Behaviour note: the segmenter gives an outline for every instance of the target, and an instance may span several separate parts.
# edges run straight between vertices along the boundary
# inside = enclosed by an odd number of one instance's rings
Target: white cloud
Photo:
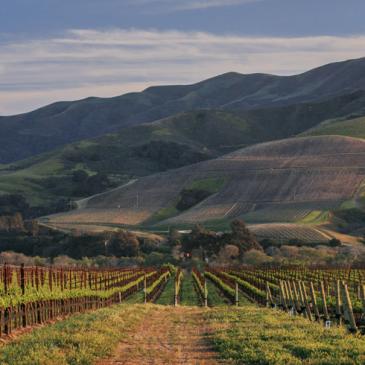
[[[131,5],[138,6],[142,6],[151,5],[155,7],[155,10],[169,12],[173,11],[190,10],[205,9],[217,7],[225,7],[245,4],[264,1],[265,0],[179,0],[181,1],[175,0],[130,0],[129,3]]]
[[[53,101],[75,99],[90,96],[111,96],[143,89],[151,85],[183,83],[191,83],[229,71],[245,73],[261,72],[285,75],[298,73],[326,63],[364,56],[365,36],[339,37],[322,36],[289,38],[269,37],[255,37],[232,35],[219,35],[197,32],[161,31],[154,30],[118,29],[104,31],[81,29],[69,31],[61,37],[50,39],[37,39],[0,43],[0,114],[11,114],[26,111]]]

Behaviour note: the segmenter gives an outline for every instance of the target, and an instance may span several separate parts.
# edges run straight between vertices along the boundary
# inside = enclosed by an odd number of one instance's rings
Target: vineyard
[[[333,210],[338,207],[338,203],[330,202],[304,202],[298,203],[272,204],[262,204],[253,211],[243,215],[244,220],[249,223],[268,223],[287,222],[293,223],[308,219],[312,212],[324,212],[329,209]]]
[[[252,230],[259,239],[263,239],[268,238],[272,239],[278,242],[286,243],[291,240],[298,240],[302,242],[311,243],[321,243],[326,244],[332,237],[323,232],[319,229],[314,227],[302,224],[278,223],[263,224],[250,225],[250,230]]]
[[[68,224],[73,225],[102,225],[108,223],[123,225],[176,224],[188,224],[213,220],[241,217],[246,214],[252,223],[268,223],[273,221],[290,222],[303,219],[313,211],[328,211],[353,198],[365,178],[365,171],[363,165],[365,150],[365,141],[353,138],[330,136],[317,137],[295,138],[287,140],[265,143],[242,149],[216,159],[201,162],[197,164],[144,177],[130,184],[90,198],[81,209],[48,217],[48,222],[61,228]],[[203,200],[188,209],[179,211],[176,206],[184,189],[189,189],[195,182],[210,179],[221,179],[225,182]]]
[[[205,267],[204,271],[193,268],[190,272],[170,265],[157,268],[96,269],[56,267],[28,267],[3,265],[0,271],[0,291],[1,295],[0,318],[1,337],[8,338],[22,328],[32,328],[44,323],[48,325],[0,348],[0,364],[94,364],[98,358],[111,356],[119,339],[130,344],[115,354],[115,363],[146,363],[149,352],[138,351],[143,337],[159,360],[158,364],[194,364],[197,359],[213,365],[218,364],[217,359],[228,360],[227,364],[286,364],[300,364],[305,358],[308,364],[362,364],[365,357],[365,307],[365,268],[295,267]],[[45,358],[50,345],[58,347],[65,341],[58,328],[66,328],[75,343],[81,343],[89,349],[84,353],[77,350],[69,354],[70,346],[67,340],[62,351],[66,360],[39,362],[40,353],[35,361],[23,358],[27,352],[24,348],[35,341],[43,343]],[[90,332],[90,343],[82,336],[78,336],[78,328],[110,326],[109,331],[95,329],[100,337],[93,339]],[[165,359],[174,358],[181,355],[180,361],[171,362]],[[211,334],[208,342],[205,332],[208,327]],[[176,331],[176,339],[171,342],[170,335]],[[128,332],[137,331],[136,339]],[[343,360],[336,362],[340,352]],[[22,347],[20,351],[13,351],[18,346]],[[324,347],[332,351],[323,353]],[[262,347],[262,351],[256,351],[257,346]],[[350,342],[352,347],[346,347]]]
[[[365,269],[331,268],[294,268],[253,269],[218,269],[208,268],[205,273],[205,277],[213,281],[232,302],[238,302],[237,297],[240,291],[244,297],[258,304],[286,311],[291,315],[303,316],[311,321],[323,322],[327,327],[345,324],[351,332],[365,332]]]
[[[153,301],[160,293],[171,274],[169,268],[91,270],[85,269],[30,267],[17,267],[5,265],[1,268],[0,279],[0,335],[10,335],[13,330],[47,322],[68,315],[97,309],[121,302],[144,288],[144,302]]]

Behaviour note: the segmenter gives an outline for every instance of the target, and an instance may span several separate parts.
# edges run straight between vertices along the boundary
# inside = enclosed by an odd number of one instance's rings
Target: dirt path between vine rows
[[[152,310],[145,319],[135,331],[126,337],[124,341],[120,343],[115,353],[110,359],[106,359],[98,362],[97,365],[181,365],[210,365],[227,364],[218,360],[218,356],[213,350],[209,343],[209,330],[203,318],[203,308],[195,307],[182,307],[158,307],[160,309]]]

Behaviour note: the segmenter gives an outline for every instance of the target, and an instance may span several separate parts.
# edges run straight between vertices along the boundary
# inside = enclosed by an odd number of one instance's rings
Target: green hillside
[[[359,138],[365,138],[365,117],[359,117],[361,118],[356,118],[348,120],[333,121],[329,121],[321,124],[315,128],[303,134],[312,136],[319,135],[338,135],[354,137]]]
[[[136,178],[196,163],[205,160],[215,158],[232,151],[262,142],[287,138],[308,131],[315,133],[319,124],[323,128],[322,122],[330,119],[347,118],[364,113],[365,95],[364,91],[342,96],[319,102],[247,111],[201,110],[182,113],[151,123],[125,128],[118,132],[110,133],[98,138],[83,140],[34,157],[11,164],[0,166],[0,192],[18,192],[25,195],[31,203],[37,205],[58,198],[78,198],[94,194],[119,185]],[[110,181],[91,191],[73,181],[73,172],[83,170],[90,176],[98,174],[107,176]],[[333,130],[321,134],[336,134]]]
[[[244,118],[231,113],[220,111],[202,111],[185,113],[153,123],[125,129],[121,132],[107,135],[97,139],[83,141],[68,145],[60,149],[12,164],[0,167],[0,192],[18,192],[24,194],[34,205],[59,197],[83,197],[77,191],[73,178],[73,173],[80,170],[85,171],[88,175],[103,174],[109,177],[111,187],[122,184],[131,179],[191,164],[219,156],[226,151],[230,151],[254,142],[251,137],[250,128]]]

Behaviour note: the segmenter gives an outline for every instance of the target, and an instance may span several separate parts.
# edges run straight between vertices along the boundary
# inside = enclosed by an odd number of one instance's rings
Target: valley
[[[155,87],[109,99],[89,98],[81,101],[56,103],[27,114],[0,119],[7,141],[4,147],[9,154],[13,142],[22,147],[13,155],[0,154],[0,193],[18,195],[26,200],[28,207],[22,211],[26,220],[35,220],[42,230],[53,230],[66,234],[101,235],[126,230],[136,233],[143,241],[152,236],[152,242],[163,242],[171,229],[189,233],[198,223],[216,232],[229,232],[231,222],[236,219],[243,220],[262,243],[268,241],[272,244],[317,247],[339,239],[343,245],[355,248],[362,246],[364,218],[362,214],[365,205],[365,142],[363,132],[365,99],[360,72],[365,67],[364,58],[327,65],[289,78],[262,74],[246,75],[228,73],[192,85]],[[41,243],[32,252],[47,252]],[[10,122],[15,127],[11,130],[7,129]],[[39,150],[38,137],[43,141]]]

